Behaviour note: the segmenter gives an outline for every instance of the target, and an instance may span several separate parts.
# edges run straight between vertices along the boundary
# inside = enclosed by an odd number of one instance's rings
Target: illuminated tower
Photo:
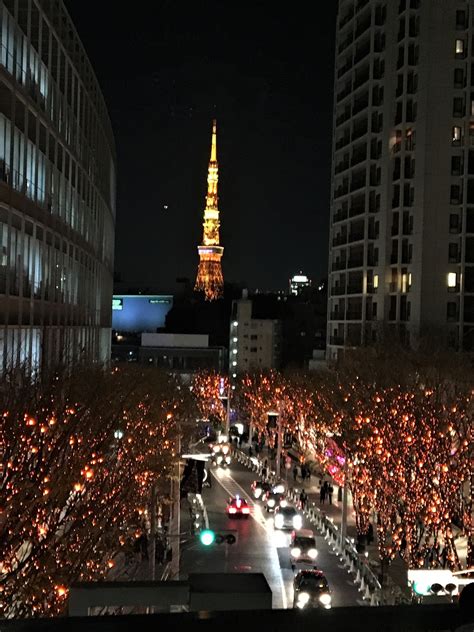
[[[221,260],[224,248],[220,245],[219,232],[219,217],[217,187],[218,179],[217,145],[216,136],[216,120],[214,120],[212,133],[211,152],[207,178],[208,186],[206,198],[206,206],[204,211],[203,232],[203,238],[202,245],[197,246],[200,259],[195,286],[195,290],[204,292],[206,300],[214,300],[223,296],[223,277],[221,265]]]

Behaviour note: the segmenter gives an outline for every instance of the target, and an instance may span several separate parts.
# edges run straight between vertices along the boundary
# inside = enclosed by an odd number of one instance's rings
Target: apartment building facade
[[[337,20],[330,236],[327,358],[334,359],[345,348],[373,342],[389,333],[412,345],[422,336],[431,334],[454,349],[474,349],[474,68],[472,61],[474,3],[470,0],[340,0]]]

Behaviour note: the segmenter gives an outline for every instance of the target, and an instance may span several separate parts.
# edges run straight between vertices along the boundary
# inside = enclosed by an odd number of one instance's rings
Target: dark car
[[[256,500],[262,500],[265,493],[271,490],[271,484],[267,482],[255,480],[252,484],[251,487],[253,495]]]
[[[293,584],[294,592],[294,600],[293,607],[302,609],[305,608],[322,608],[327,609],[331,608],[331,604],[332,600],[328,582],[322,571],[318,570],[301,570],[295,576]]]
[[[278,506],[279,508],[281,501],[285,502],[284,496],[280,493],[274,493],[271,489],[264,494],[262,499],[264,504],[265,510],[268,512],[274,512]]]

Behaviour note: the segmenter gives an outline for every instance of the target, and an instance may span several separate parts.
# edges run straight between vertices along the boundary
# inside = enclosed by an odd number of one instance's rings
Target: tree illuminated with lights
[[[143,525],[143,518],[148,509],[153,485],[161,499],[169,494],[172,468],[175,461],[178,435],[186,433],[193,404],[186,389],[182,389],[167,375],[158,371],[127,367],[106,372],[91,367],[76,370],[70,375],[53,375],[36,382],[13,375],[5,377],[1,388],[0,447],[2,470],[0,486],[0,517],[2,552],[0,567],[0,613],[4,616],[51,616],[62,612],[72,581],[104,579],[115,563],[116,554],[130,545]]]

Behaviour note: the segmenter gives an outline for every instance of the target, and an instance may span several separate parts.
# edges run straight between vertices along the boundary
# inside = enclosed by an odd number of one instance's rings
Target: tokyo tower
[[[198,250],[200,259],[194,291],[204,291],[205,299],[211,301],[223,297],[223,277],[221,265],[221,260],[224,249],[220,244],[219,231],[220,224],[219,219],[217,186],[218,182],[218,176],[216,120],[213,120],[211,151],[207,180],[208,186],[206,198],[206,206],[204,210],[203,233],[202,244],[198,246]]]

